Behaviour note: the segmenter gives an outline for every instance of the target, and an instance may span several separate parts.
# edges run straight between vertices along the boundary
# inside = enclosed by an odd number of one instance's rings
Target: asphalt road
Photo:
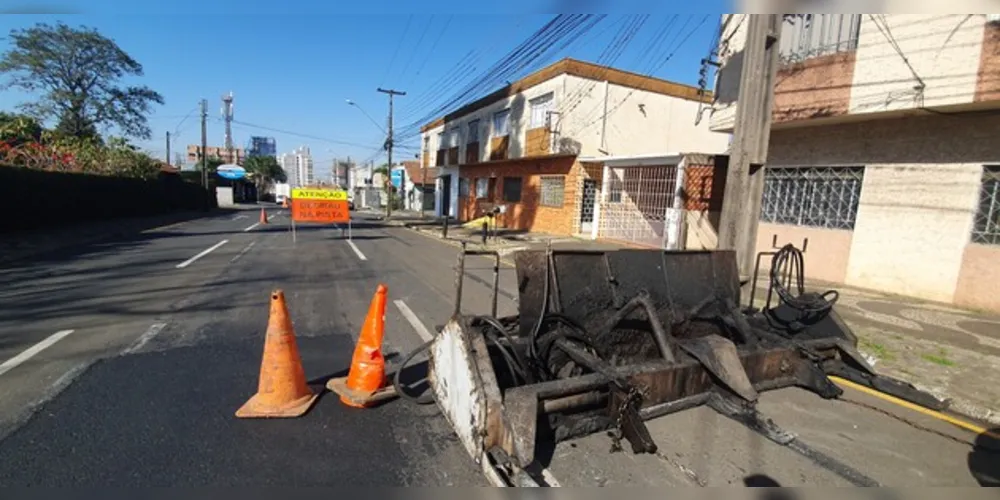
[[[326,393],[303,418],[265,421],[236,419],[232,414],[255,390],[271,289],[284,289],[308,379],[319,389],[329,377],[345,374],[356,337],[377,284],[388,285],[386,350],[391,363],[423,342],[454,311],[456,249],[424,235],[372,221],[360,214],[348,244],[339,228],[298,226],[294,242],[285,215],[277,215],[270,224],[254,226],[258,213],[250,211],[183,223],[122,240],[43,257],[0,272],[0,364],[0,485],[105,486],[258,485],[486,485],[435,407],[397,401],[369,410],[351,410]],[[830,464],[847,464],[867,478],[887,486],[976,486],[974,472],[1000,475],[1000,455],[971,447],[977,435],[851,390],[843,401],[827,401],[795,388],[765,394],[760,410],[809,445],[812,456],[767,441],[745,428],[702,408],[655,420],[649,427],[661,450],[657,455],[609,454],[610,439],[601,434],[557,446],[543,457],[550,481],[565,485],[736,485],[767,481],[783,485],[850,485],[851,481]],[[490,312],[491,264],[484,258],[469,258],[462,306],[463,312]],[[501,269],[500,315],[516,313],[516,288],[512,268]]]

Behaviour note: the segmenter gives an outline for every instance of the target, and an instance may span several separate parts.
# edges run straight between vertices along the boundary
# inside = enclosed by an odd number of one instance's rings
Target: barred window
[[[476,178],[476,199],[487,199],[489,192],[489,178]]]
[[[854,229],[864,174],[864,167],[803,167],[801,168],[770,168],[765,171],[765,179],[760,220],[766,222],[838,229]]]
[[[1000,166],[984,166],[978,206],[972,233],[972,242],[977,243],[1000,245]]]
[[[540,180],[541,188],[540,204],[543,206],[562,208],[564,201],[564,193],[565,181],[564,176],[542,176]]]

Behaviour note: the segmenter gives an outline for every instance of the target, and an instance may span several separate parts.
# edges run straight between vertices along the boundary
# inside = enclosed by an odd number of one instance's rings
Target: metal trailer
[[[858,340],[834,309],[838,292],[806,293],[803,288],[802,252],[789,244],[778,251],[759,254],[753,279],[756,284],[764,256],[772,259],[765,307],[759,309],[740,305],[740,283],[734,251],[606,250],[602,251],[528,250],[514,253],[519,295],[519,315],[496,318],[500,259],[498,252],[462,250],[459,255],[454,316],[429,343],[429,381],[434,399],[474,461],[498,484],[529,486],[545,485],[535,455],[538,440],[560,441],[609,430],[614,447],[625,439],[634,453],[655,452],[657,447],[646,427],[646,420],[704,405],[776,442],[813,458],[818,454],[755,410],[759,393],[797,385],[825,398],[838,398],[843,391],[828,378],[834,375],[937,411],[949,404],[906,383],[877,374],[856,349]],[[465,260],[469,254],[494,257],[493,305],[489,315],[473,316],[460,314]],[[872,485],[870,479],[828,456],[824,462],[857,485]]]

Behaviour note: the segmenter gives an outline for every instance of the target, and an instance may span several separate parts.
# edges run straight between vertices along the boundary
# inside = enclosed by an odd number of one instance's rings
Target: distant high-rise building
[[[291,152],[280,155],[277,158],[279,164],[285,171],[289,184],[293,187],[299,187],[311,185],[314,181],[313,160],[308,146],[303,146]]]
[[[252,136],[246,148],[248,156],[268,156],[277,157],[276,140],[272,137],[268,137]]]

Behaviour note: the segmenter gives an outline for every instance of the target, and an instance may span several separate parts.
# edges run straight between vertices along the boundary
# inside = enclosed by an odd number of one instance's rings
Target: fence
[[[609,167],[606,188],[607,192],[602,197],[597,235],[601,238],[622,241],[644,246],[661,247],[665,246],[665,233],[667,226],[668,209],[674,208],[677,171],[677,166],[637,166],[633,167]]]
[[[0,165],[0,210],[12,216],[0,218],[0,231],[36,229],[93,221],[126,217],[156,215],[181,210],[196,210],[215,206],[214,197],[209,197],[203,187],[183,181],[177,174],[162,174],[158,180],[152,180],[45,171]]]

